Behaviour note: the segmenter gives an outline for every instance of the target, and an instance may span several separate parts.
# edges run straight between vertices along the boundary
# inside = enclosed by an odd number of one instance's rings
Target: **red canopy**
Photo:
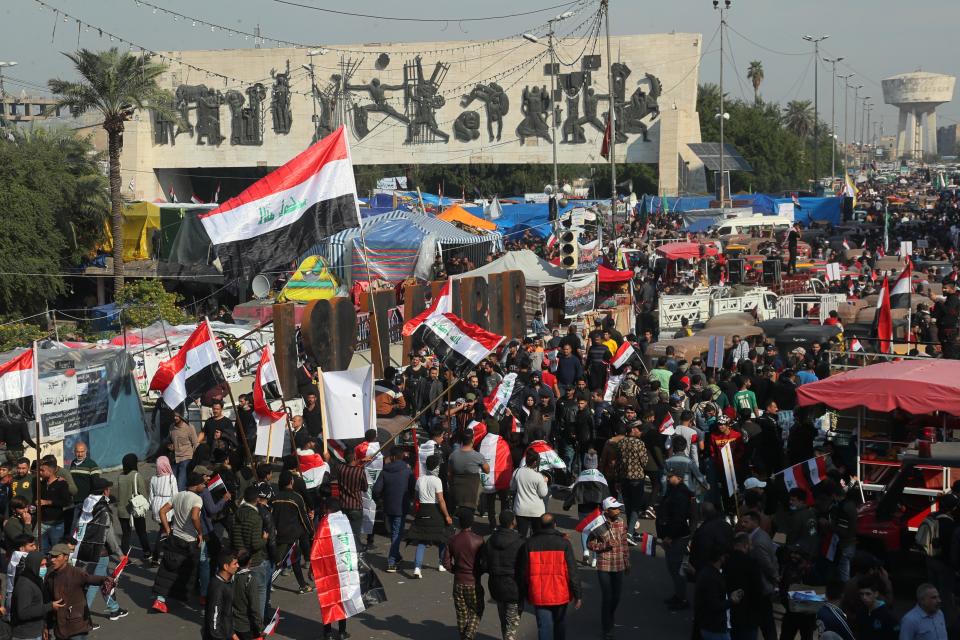
[[[889,412],[897,408],[915,415],[928,414],[938,410],[951,415],[960,415],[960,361],[941,359],[927,360],[910,360],[877,364],[845,372],[817,382],[801,385],[797,390],[798,405],[803,406],[820,403],[836,409],[864,406],[872,410]]]
[[[598,265],[598,278],[600,283],[621,283],[630,281],[633,277],[633,272],[629,270],[614,270],[606,267],[602,265]]]
[[[715,245],[711,244],[703,244],[695,242],[678,242],[674,243],[667,243],[657,247],[656,252],[662,256],[671,260],[686,259],[695,259],[700,257],[700,247],[703,246],[705,250],[704,255],[709,256],[716,256],[718,251]]]

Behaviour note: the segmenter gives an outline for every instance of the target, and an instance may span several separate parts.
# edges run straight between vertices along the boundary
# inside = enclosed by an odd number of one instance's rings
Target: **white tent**
[[[546,287],[562,285],[567,282],[567,271],[544,260],[529,250],[525,249],[518,251],[511,251],[488,264],[468,272],[453,276],[450,279],[459,279],[465,277],[481,276],[485,278],[492,274],[515,270],[524,272],[526,286],[525,307],[528,319],[528,323],[532,321],[535,312],[540,311],[547,317],[546,302]]]

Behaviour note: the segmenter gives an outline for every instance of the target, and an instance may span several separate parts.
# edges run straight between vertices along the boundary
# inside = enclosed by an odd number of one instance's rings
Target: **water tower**
[[[906,157],[921,160],[925,155],[938,153],[936,135],[937,131],[935,110],[938,105],[952,101],[956,77],[920,71],[898,75],[882,80],[882,86],[885,103],[900,108],[896,153],[897,158]]]

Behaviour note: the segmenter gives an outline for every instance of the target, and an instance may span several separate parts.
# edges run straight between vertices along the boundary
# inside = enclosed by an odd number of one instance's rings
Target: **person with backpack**
[[[135,453],[128,453],[122,457],[122,473],[118,479],[118,518],[121,530],[120,548],[127,554],[131,550],[131,534],[135,531],[140,541],[143,557],[145,561],[149,558],[152,550],[147,534],[146,525],[146,516],[150,509],[150,505],[146,483],[143,477],[139,475],[138,468],[139,459]]]
[[[918,528],[915,540],[924,558],[929,582],[935,586],[941,595],[943,612],[948,620],[955,620],[956,608],[954,602],[954,596],[956,585],[956,566],[951,561],[958,555],[953,546],[955,534],[957,530],[955,519],[957,508],[960,504],[960,498],[953,494],[945,494],[940,498],[938,511],[932,513],[923,520]]]
[[[106,577],[111,555],[118,561],[123,554],[116,538],[110,504],[110,494],[112,482],[101,477],[94,477],[91,482],[91,493],[85,500],[78,520],[76,557],[78,568],[84,569],[87,574],[99,577]],[[115,621],[128,615],[128,611],[120,607],[113,593],[100,591],[99,582],[91,581],[86,588],[86,602],[88,610],[92,607],[98,593],[102,593],[106,603],[106,613],[110,620]]]

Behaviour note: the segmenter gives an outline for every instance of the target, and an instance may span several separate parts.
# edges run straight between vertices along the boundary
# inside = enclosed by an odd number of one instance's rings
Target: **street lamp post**
[[[862,84],[854,87],[855,91],[853,114],[852,140],[856,146],[856,142],[858,127],[858,103],[860,99],[859,94],[860,89],[865,88]]]
[[[870,98],[870,96],[864,96],[862,99],[862,107],[860,129],[860,139],[858,149],[858,164],[861,168],[863,164],[863,149],[865,133],[864,130],[867,102]]]
[[[814,95],[815,117],[813,132],[814,143],[813,156],[813,165],[814,195],[818,194],[819,181],[818,174],[819,136],[818,137],[819,126],[818,103],[818,72],[820,59],[819,56],[819,43],[829,37],[829,35],[815,36],[805,35],[801,37],[807,41],[813,43],[815,57],[814,61],[815,65],[815,86]]]
[[[719,0],[713,0],[713,7],[720,13],[720,60],[719,93],[720,106],[718,115],[720,128],[719,133],[720,138],[719,159],[719,178],[720,182],[719,191],[721,211],[725,205],[725,189],[726,185],[724,167],[724,123],[728,116],[724,110],[724,73],[724,48],[726,17],[726,12],[731,6],[731,0],[723,0],[723,6]]]
[[[843,142],[843,173],[846,174],[847,166],[848,125],[848,99],[850,85],[848,80],[856,74],[849,74],[845,76],[837,76],[844,80],[844,119]]]
[[[567,11],[548,21],[548,49],[550,57],[551,92],[550,101],[552,114],[551,115],[552,154],[553,168],[553,184],[555,191],[559,189],[558,168],[557,132],[557,105],[554,101],[556,97],[557,89],[556,85],[558,66],[556,62],[556,53],[554,43],[554,26],[556,22],[562,21],[574,15],[574,11]],[[539,39],[531,33],[525,33],[521,36],[529,42],[538,43]]]
[[[837,138],[835,128],[836,128],[835,119],[836,103],[835,105],[836,73],[836,64],[844,59],[843,56],[831,59],[825,59],[825,62],[831,63],[832,67],[832,84],[831,107],[831,186],[836,177],[835,163],[836,157],[836,142]]]

